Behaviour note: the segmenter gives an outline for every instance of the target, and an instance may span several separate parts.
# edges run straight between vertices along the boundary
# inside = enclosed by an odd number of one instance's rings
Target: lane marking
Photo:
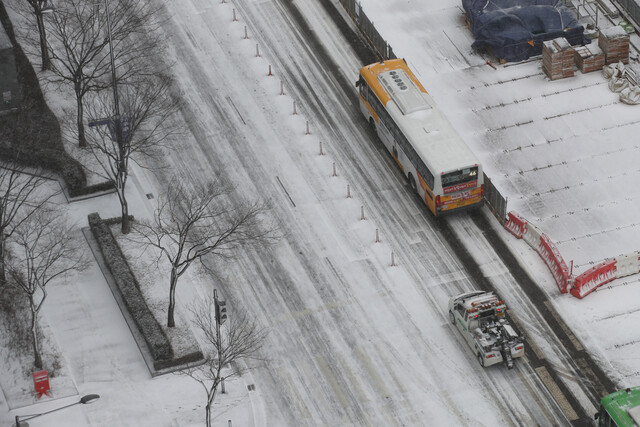
[[[575,421],[579,419],[577,414],[565,396],[552,378],[545,366],[534,369],[559,406],[567,418],[571,421]]]

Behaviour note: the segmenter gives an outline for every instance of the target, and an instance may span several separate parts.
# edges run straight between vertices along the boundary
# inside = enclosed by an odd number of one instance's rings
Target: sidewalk
[[[30,426],[67,426],[71,425],[104,426],[204,426],[206,396],[199,383],[185,376],[169,375],[152,378],[110,289],[97,263],[93,259],[90,268],[73,278],[51,284],[42,315],[50,325],[50,330],[71,373],[70,381],[77,388],[77,395],[58,400],[48,400],[11,411],[5,398],[0,393],[0,425],[12,425],[16,415],[40,413],[72,403],[87,394],[97,393],[102,397],[91,405],[78,405],[29,421]],[[226,394],[219,394],[214,403],[214,426],[227,427],[230,419],[237,426],[253,425],[252,399],[244,377],[226,381]],[[105,217],[119,215],[119,206],[116,195],[111,195],[71,203],[69,215],[81,227],[86,226],[88,213],[98,211]],[[129,186],[132,215],[143,215],[153,205],[144,195],[153,191],[144,174],[132,177]],[[54,397],[57,390],[52,386]]]

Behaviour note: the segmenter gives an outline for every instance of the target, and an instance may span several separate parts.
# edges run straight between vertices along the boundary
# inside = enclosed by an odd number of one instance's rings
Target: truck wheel
[[[484,367],[484,359],[481,354],[478,354],[477,357],[478,360],[480,365],[483,367]]]
[[[377,133],[375,119],[374,121],[373,117],[370,117],[369,120],[369,124],[374,133]]]
[[[453,311],[449,311],[449,318],[452,325],[455,325],[455,318],[453,313],[451,312]]]

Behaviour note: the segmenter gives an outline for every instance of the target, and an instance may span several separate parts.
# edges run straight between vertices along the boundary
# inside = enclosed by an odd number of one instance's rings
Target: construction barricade
[[[571,281],[570,273],[560,253],[550,239],[545,235],[535,226],[529,223],[523,218],[515,212],[509,212],[508,217],[508,221],[504,223],[505,228],[518,238],[522,238],[538,253],[550,270],[554,278],[559,289],[563,293],[567,293],[570,287]]]
[[[622,255],[612,259],[608,259],[575,277],[573,286],[570,293],[578,298],[582,298],[601,286],[613,280],[630,275],[640,273],[640,253],[636,253],[627,255]]]

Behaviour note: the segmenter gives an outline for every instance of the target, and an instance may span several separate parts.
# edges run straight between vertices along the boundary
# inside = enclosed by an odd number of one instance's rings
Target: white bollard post
[[[235,7],[233,10],[233,22],[237,22]]]
[[[297,101],[293,100],[293,115],[297,115],[296,106],[296,102]]]
[[[391,265],[392,267],[396,266],[394,258],[394,253],[392,250],[391,257]]]
[[[333,162],[333,175],[334,177],[337,176],[336,167],[335,162]]]
[[[361,216],[360,220],[364,220],[366,219],[364,213],[364,208],[365,207],[361,206]]]
[[[379,231],[380,230],[376,229],[376,238],[375,242],[378,243],[380,243],[379,235]]]
[[[281,90],[280,95],[285,95],[283,83],[281,80]]]
[[[269,71],[267,76],[273,76],[272,72],[271,65],[269,65]]]
[[[247,28],[248,27],[244,26],[244,39],[248,39],[249,38],[248,35]]]
[[[322,141],[319,141],[319,155],[321,155],[321,156],[325,154],[323,152]]]
[[[310,132],[309,125],[309,121],[306,121],[306,130],[305,135],[309,135],[311,134]]]
[[[352,197],[350,191],[350,186],[351,185],[347,184],[347,198],[351,198]]]
[[[260,57],[259,49],[259,45],[257,43],[256,45],[256,57]]]

